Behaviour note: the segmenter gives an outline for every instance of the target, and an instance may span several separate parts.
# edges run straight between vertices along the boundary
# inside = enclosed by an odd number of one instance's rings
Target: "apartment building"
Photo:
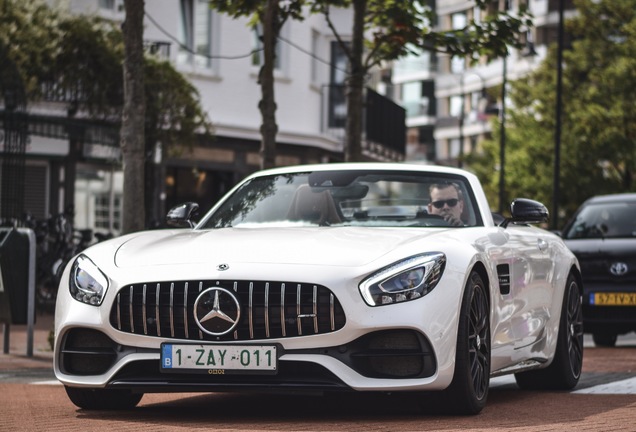
[[[509,83],[523,76],[537,66],[546,55],[548,46],[556,42],[559,19],[559,2],[563,1],[566,17],[573,13],[572,0],[492,0],[487,11],[482,11],[471,0],[437,0],[435,4],[438,20],[435,27],[438,31],[463,28],[472,18],[477,22],[494,9],[516,11],[522,4],[528,6],[533,16],[534,25],[522,36],[526,43],[522,50],[511,49],[507,58],[488,59],[482,58],[475,64],[471,64],[464,58],[432,53],[405,58],[395,63],[392,73],[392,82],[395,88],[396,99],[407,109],[407,158],[448,165],[462,166],[463,156],[475,150],[479,141],[491,132],[493,116],[501,119],[507,105],[506,92]]]

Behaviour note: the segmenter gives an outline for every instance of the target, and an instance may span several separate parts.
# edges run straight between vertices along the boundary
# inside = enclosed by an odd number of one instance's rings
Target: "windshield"
[[[566,229],[563,237],[567,239],[588,238],[615,238],[636,237],[636,203],[630,203],[623,202],[619,203],[594,203],[586,205],[576,216],[575,220]]]
[[[321,171],[259,177],[246,182],[205,218],[197,228],[202,229],[207,228],[281,226],[435,226],[439,227],[458,226],[474,226],[483,224],[476,210],[474,196],[464,178],[459,176],[413,172],[400,172],[351,170],[347,171]]]

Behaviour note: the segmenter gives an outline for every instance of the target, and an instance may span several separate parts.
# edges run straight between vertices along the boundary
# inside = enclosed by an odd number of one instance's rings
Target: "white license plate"
[[[239,373],[243,372],[248,373],[252,372],[275,373],[277,369],[277,345],[232,345],[174,344],[164,343],[161,347],[161,369],[165,372],[175,372],[198,371],[211,374]]]

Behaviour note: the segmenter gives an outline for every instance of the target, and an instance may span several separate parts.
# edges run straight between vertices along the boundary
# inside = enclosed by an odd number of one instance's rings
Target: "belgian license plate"
[[[166,372],[199,372],[214,375],[245,373],[277,373],[277,345],[217,345],[195,344],[176,344],[164,343],[161,347],[161,371]]]
[[[591,293],[590,298],[590,304],[597,306],[636,306],[636,293],[612,292],[605,292],[601,293]]]

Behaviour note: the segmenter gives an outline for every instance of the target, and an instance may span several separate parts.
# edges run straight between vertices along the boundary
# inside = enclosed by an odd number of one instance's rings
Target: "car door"
[[[537,350],[537,345],[545,344],[546,328],[550,315],[553,297],[554,263],[551,244],[553,237],[549,232],[527,226],[510,224],[507,228],[508,234],[508,242],[510,253],[510,292],[508,301],[511,309],[511,332],[515,341],[514,346],[519,355],[524,356],[523,352],[527,350]]]

